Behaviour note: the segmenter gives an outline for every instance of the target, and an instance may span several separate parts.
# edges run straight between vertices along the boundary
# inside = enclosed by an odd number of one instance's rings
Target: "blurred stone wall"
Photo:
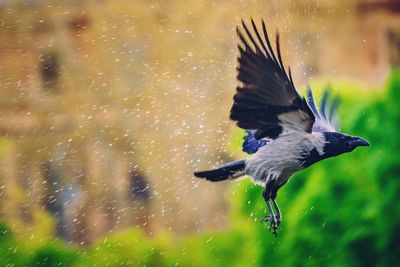
[[[299,89],[307,79],[321,78],[358,79],[370,84],[377,84],[383,81],[398,48],[389,32],[398,32],[400,25],[399,17],[395,8],[363,1],[339,1],[266,1],[32,1],[3,1],[0,7],[0,155],[0,218],[29,234],[37,233],[40,225],[49,218],[54,223],[52,232],[72,242],[84,244],[107,232],[129,226],[140,226],[150,235],[162,228],[180,233],[198,231],[210,228],[223,228],[228,222],[225,216],[228,209],[225,200],[229,183],[212,184],[192,178],[193,170],[211,167],[235,157],[244,157],[242,153],[230,154],[227,144],[234,125],[227,118],[235,86],[236,44],[235,27],[242,18],[265,18],[272,34],[277,27],[281,32],[284,57],[291,66]]]

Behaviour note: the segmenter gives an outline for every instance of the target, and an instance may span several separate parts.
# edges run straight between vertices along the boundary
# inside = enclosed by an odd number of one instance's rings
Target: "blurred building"
[[[250,1],[246,3],[227,1],[170,1],[162,2],[64,1],[0,1],[0,164],[0,218],[20,229],[34,229],[45,216],[51,216],[55,223],[54,233],[72,242],[86,244],[105,233],[128,226],[141,226],[149,235],[161,228],[183,233],[215,227],[222,228],[227,224],[225,196],[229,183],[213,184],[193,179],[193,169],[207,168],[235,155],[227,155],[229,138],[233,124],[226,120],[235,86],[236,40],[234,28],[241,18],[265,17],[272,31],[278,26],[283,33],[283,49],[295,75],[296,84],[300,85],[309,77],[333,77],[359,79],[373,84],[382,83],[391,66],[399,66],[400,37],[399,1],[311,1],[307,3]]]

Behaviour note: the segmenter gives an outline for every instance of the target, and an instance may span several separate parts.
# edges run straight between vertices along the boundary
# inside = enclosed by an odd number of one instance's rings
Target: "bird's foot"
[[[272,217],[271,215],[268,215],[264,216],[261,220],[261,222],[266,222],[271,221]]]
[[[271,233],[272,230],[272,234],[276,237],[277,237],[277,231],[280,223],[280,219],[275,217],[276,216],[267,215],[262,218],[262,222],[268,222],[269,220],[270,224],[268,229]]]

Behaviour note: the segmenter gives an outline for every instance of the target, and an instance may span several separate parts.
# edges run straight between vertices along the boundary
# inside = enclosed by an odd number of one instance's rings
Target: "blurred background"
[[[400,241],[400,105],[400,22],[400,0],[244,1],[118,1],[96,0],[23,1],[0,0],[0,266],[399,266]],[[328,160],[298,174],[281,190],[278,198],[284,218],[278,237],[274,238],[260,220],[266,212],[260,188],[245,180],[239,182],[211,183],[193,178],[192,171],[213,167],[224,162],[245,157],[240,148],[244,133],[227,119],[236,85],[237,38],[234,30],[242,18],[248,22],[251,16],[258,22],[263,17],[271,33],[280,30],[284,58],[293,71],[295,84],[300,92],[308,81],[319,96],[325,87],[342,99],[339,113],[342,131],[365,137],[372,143],[371,147]]]

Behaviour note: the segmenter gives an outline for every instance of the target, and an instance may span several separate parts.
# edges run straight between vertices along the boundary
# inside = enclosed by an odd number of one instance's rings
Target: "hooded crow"
[[[233,98],[234,102],[230,112],[230,119],[237,122],[237,126],[248,131],[243,144],[243,151],[253,155],[247,159],[231,162],[211,170],[195,172],[195,177],[204,178],[213,182],[237,178],[248,174],[254,183],[260,184],[264,187],[263,194],[269,213],[261,221],[270,223],[269,229],[276,237],[278,228],[282,220],[282,215],[276,200],[278,190],[289,180],[294,173],[324,159],[352,151],[359,146],[369,146],[369,142],[359,137],[348,135],[337,131],[335,115],[338,103],[337,99],[329,102],[329,96],[327,92],[323,95],[320,107],[317,110],[311,88],[308,87],[307,97],[301,97],[294,85],[290,69],[286,70],[282,60],[278,32],[276,36],[276,53],[272,47],[264,21],[261,21],[261,32],[252,19],[250,29],[242,20],[242,29],[237,28],[237,34],[241,42],[238,46],[239,51],[237,79],[240,83]]]

